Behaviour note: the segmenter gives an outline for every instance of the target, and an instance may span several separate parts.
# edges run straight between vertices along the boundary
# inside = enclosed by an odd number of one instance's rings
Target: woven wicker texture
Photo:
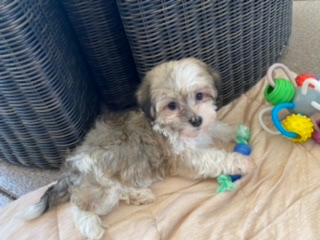
[[[133,59],[128,41],[126,37],[116,3],[116,1],[112,0],[108,1],[104,0],[63,0],[64,5],[90,67],[104,99],[110,109],[117,110],[134,105],[135,101],[134,92],[139,81],[139,77]]]
[[[98,100],[94,85],[88,82],[90,75],[82,58],[79,54],[79,49],[69,27],[66,25],[67,21],[66,15],[63,15],[62,7],[57,1],[11,0],[0,1],[0,135],[0,159],[16,164],[46,168],[55,168],[59,167],[68,148],[72,148],[75,144],[79,142],[92,123],[98,109]]]
[[[153,66],[163,61],[191,56],[200,58],[220,72],[222,79],[221,104],[225,105],[240,95],[251,87],[265,74],[267,69],[272,63],[276,62],[288,43],[291,30],[292,0],[274,1],[261,0],[257,1],[243,1],[183,0],[135,0],[131,1],[117,0],[124,26],[139,73],[141,77]]]

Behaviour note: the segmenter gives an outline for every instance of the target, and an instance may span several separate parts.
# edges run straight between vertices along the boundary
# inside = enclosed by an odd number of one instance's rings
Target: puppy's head
[[[187,58],[182,60],[165,62],[151,69],[146,75],[136,94],[138,102],[141,108],[150,119],[161,128],[171,132],[178,133],[182,136],[191,138],[197,136],[208,129],[216,119],[216,102],[218,95],[219,75],[204,63],[194,58]]]

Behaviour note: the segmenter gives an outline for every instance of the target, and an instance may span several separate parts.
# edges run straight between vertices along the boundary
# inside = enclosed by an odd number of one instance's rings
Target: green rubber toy
[[[248,143],[251,133],[249,128],[243,125],[239,125],[237,131],[237,135],[236,142],[239,143],[248,144]]]
[[[217,194],[218,193],[229,191],[232,191],[236,189],[236,187],[234,183],[232,181],[231,177],[228,175],[220,175],[217,179],[217,180],[220,185],[217,190]]]

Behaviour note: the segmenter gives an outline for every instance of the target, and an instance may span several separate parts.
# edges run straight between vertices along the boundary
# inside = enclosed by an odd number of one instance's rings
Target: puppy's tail
[[[53,207],[66,202],[70,199],[70,194],[69,189],[72,183],[71,182],[71,176],[65,175],[63,175],[55,185],[50,186],[41,198],[39,202],[36,204],[26,209],[21,211],[14,215],[14,218],[19,218],[25,220],[31,220],[36,218],[43,214],[49,210]]]

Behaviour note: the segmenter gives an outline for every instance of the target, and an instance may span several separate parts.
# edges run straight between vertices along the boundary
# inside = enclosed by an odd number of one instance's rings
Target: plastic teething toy
[[[262,109],[259,115],[259,121],[264,130],[271,134],[281,134],[294,142],[304,142],[312,137],[317,143],[320,143],[320,139],[319,124],[315,123],[316,122],[312,117],[315,113],[320,111],[320,84],[315,75],[305,73],[297,76],[296,79],[293,79],[288,68],[282,64],[276,63],[269,68],[267,74],[267,79],[269,83],[264,92],[264,94],[266,101],[275,106]],[[273,131],[266,126],[263,121],[263,116],[267,111],[272,111],[272,120],[277,131]],[[283,70],[289,79],[289,81],[282,78],[273,79],[273,71],[278,68]],[[279,120],[278,113],[284,109],[288,109],[291,114],[282,121]]]
[[[296,82],[298,86],[302,86],[303,82],[308,79],[310,78],[313,79],[317,80],[317,77],[315,75],[307,73],[303,73],[303,74],[298,75],[295,80],[296,80]]]
[[[302,142],[307,140],[311,138],[312,134],[314,131],[313,124],[310,118],[309,118],[304,115],[296,114],[292,114],[282,121],[283,125],[283,126],[287,131],[292,132],[296,132],[297,136],[293,138],[292,137],[292,141],[297,142]]]
[[[234,148],[234,152],[236,152],[245,155],[250,155],[251,153],[251,149],[248,144],[248,143],[250,136],[250,130],[248,127],[241,125],[240,124],[237,130],[237,137],[236,141],[237,143]],[[231,191],[236,189],[234,182],[240,179],[242,175],[220,175],[217,179],[217,180],[220,185],[217,190],[217,193],[228,191]]]
[[[319,129],[320,125],[320,121],[315,121],[317,122],[314,122],[315,129],[316,131],[313,135],[313,137],[314,141],[320,144],[320,131]]]

